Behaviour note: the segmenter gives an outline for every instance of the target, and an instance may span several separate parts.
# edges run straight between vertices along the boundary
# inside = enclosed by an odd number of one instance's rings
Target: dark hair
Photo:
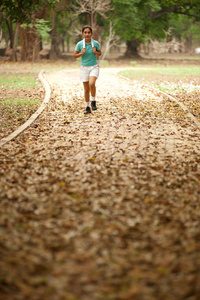
[[[86,25],[82,28],[82,32],[83,34],[84,30],[88,28],[88,30],[89,28],[92,34],[92,30],[91,26],[87,25]]]

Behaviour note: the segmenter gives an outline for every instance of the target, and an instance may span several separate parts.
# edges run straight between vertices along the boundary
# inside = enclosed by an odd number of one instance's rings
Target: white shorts
[[[94,77],[98,78],[99,74],[99,67],[98,65],[94,65],[94,66],[87,67],[83,66],[81,66],[80,73],[80,78],[81,82],[88,82],[90,76],[94,76]]]

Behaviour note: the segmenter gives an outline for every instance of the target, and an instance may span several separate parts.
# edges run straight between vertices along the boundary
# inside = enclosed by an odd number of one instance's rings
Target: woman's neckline
[[[85,42],[87,45],[91,44],[92,40],[91,38],[90,42],[86,42],[86,39]]]

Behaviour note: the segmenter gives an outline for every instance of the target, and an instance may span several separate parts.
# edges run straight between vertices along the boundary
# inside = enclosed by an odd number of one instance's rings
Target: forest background
[[[158,0],[126,0],[122,1],[116,0],[43,0],[1,0],[0,5],[0,56],[5,56],[8,60],[15,61],[34,61],[44,58],[56,59],[63,57],[63,53],[73,52],[75,43],[81,39],[81,27],[86,24],[92,25],[94,32],[94,39],[97,39],[101,44],[103,51],[102,59],[105,59],[108,54],[113,49],[127,57],[131,57],[138,58],[141,54],[148,55],[152,52],[183,53],[198,54],[198,50],[200,46],[200,0],[189,1],[187,0]]]

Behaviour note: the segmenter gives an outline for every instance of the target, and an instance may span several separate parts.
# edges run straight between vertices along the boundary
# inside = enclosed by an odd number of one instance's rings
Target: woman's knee
[[[87,93],[89,93],[90,90],[88,86],[87,88],[84,88],[84,92]]]
[[[90,88],[89,83],[88,84],[84,84],[84,91],[85,93],[89,93]]]
[[[90,90],[95,88],[95,82],[91,81],[93,82],[89,82],[89,86]]]

